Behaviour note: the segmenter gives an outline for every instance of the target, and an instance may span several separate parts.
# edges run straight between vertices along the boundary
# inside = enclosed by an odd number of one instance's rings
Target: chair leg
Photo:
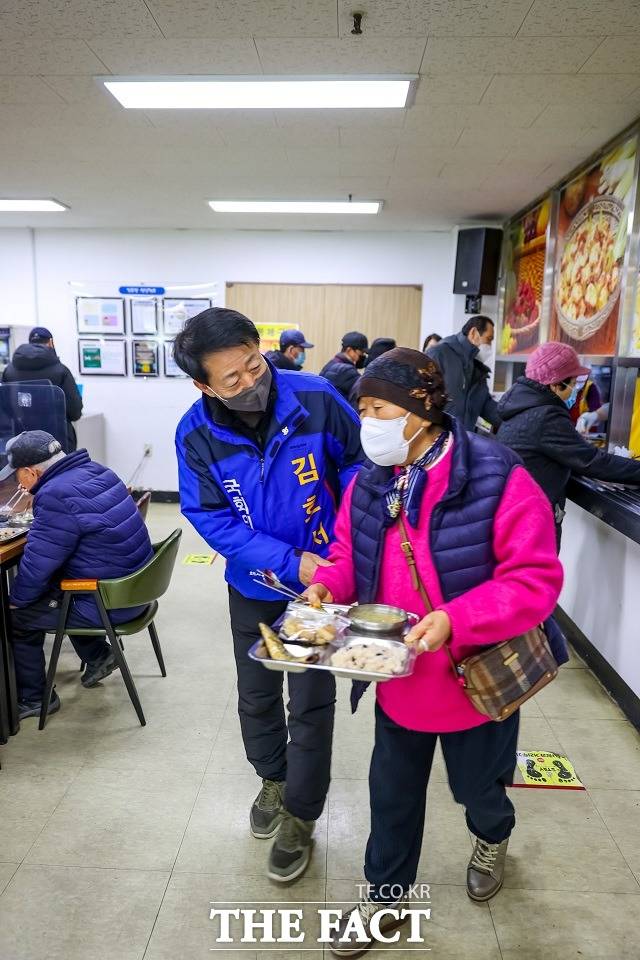
[[[131,674],[118,638],[110,621],[105,607],[98,592],[95,597],[106,634],[117,662],[131,701],[141,725],[145,726],[146,722],[139,697]]]
[[[162,677],[166,677],[167,675],[159,639],[154,622],[152,621],[149,625],[148,629],[153,647],[161,672]]]
[[[68,616],[71,599],[71,593],[66,593],[63,600],[51,655],[48,668],[44,693],[41,708],[39,720],[39,730],[43,730],[45,726],[61,647]]]

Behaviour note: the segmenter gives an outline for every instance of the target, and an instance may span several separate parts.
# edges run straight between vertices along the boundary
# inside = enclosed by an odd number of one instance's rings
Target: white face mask
[[[481,343],[478,348],[478,354],[477,356],[478,360],[486,366],[491,367],[493,360],[493,349],[492,344],[485,343]]]
[[[404,438],[404,430],[408,420],[409,413],[402,417],[386,420],[368,417],[363,418],[361,424],[361,443],[366,456],[375,463],[381,466],[391,466],[404,464],[408,458],[410,445],[424,428],[420,427],[413,436],[408,440]]]

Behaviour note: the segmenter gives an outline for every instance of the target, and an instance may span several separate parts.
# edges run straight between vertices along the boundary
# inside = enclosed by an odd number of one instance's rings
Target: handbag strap
[[[427,592],[426,588],[418,570],[412,545],[409,538],[407,527],[401,511],[398,517],[401,534],[401,548],[409,569],[413,588],[418,591],[420,595],[427,613],[432,613],[434,609]],[[444,645],[444,646],[457,681],[460,682],[460,677],[458,673],[457,666],[450,649],[448,641]]]

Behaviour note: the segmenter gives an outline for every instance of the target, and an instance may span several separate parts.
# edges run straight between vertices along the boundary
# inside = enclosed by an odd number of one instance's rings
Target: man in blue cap
[[[18,347],[14,353],[11,361],[2,373],[2,382],[7,383],[26,381],[48,381],[52,384],[61,388],[65,396],[67,428],[67,449],[70,453],[77,448],[77,440],[73,423],[81,418],[83,405],[81,396],[71,371],[60,361],[56,352],[51,331],[44,327],[35,327],[30,332],[28,342]]]
[[[126,576],[141,568],[152,558],[152,548],[145,524],[132,498],[121,480],[109,469],[91,460],[85,449],[66,455],[57,440],[46,431],[24,431],[6,445],[7,465],[0,473],[0,483],[15,473],[20,486],[32,494],[34,519],[11,593],[12,635],[20,719],[39,715],[45,686],[45,661],[43,649],[45,634],[56,630],[62,593],[59,586],[60,579],[108,579]],[[82,686],[91,687],[114,671],[116,662],[110,646],[103,637],[74,636],[71,643],[87,666],[81,678]],[[102,626],[100,617],[92,595],[77,597],[70,609],[68,625],[73,628]],[[126,622],[141,614],[144,606],[110,611],[110,618],[115,623]],[[60,708],[60,701],[54,690],[49,709],[50,714]]]
[[[281,332],[279,350],[268,351],[265,356],[276,368],[296,371],[302,369],[306,359],[306,349],[311,349],[314,345],[307,341],[301,330],[291,329]]]

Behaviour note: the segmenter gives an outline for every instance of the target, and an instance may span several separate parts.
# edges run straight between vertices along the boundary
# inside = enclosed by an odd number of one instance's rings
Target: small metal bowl
[[[400,608],[383,604],[374,604],[353,605],[347,613],[353,631],[373,635],[400,635],[407,624],[408,618],[407,612]]]

